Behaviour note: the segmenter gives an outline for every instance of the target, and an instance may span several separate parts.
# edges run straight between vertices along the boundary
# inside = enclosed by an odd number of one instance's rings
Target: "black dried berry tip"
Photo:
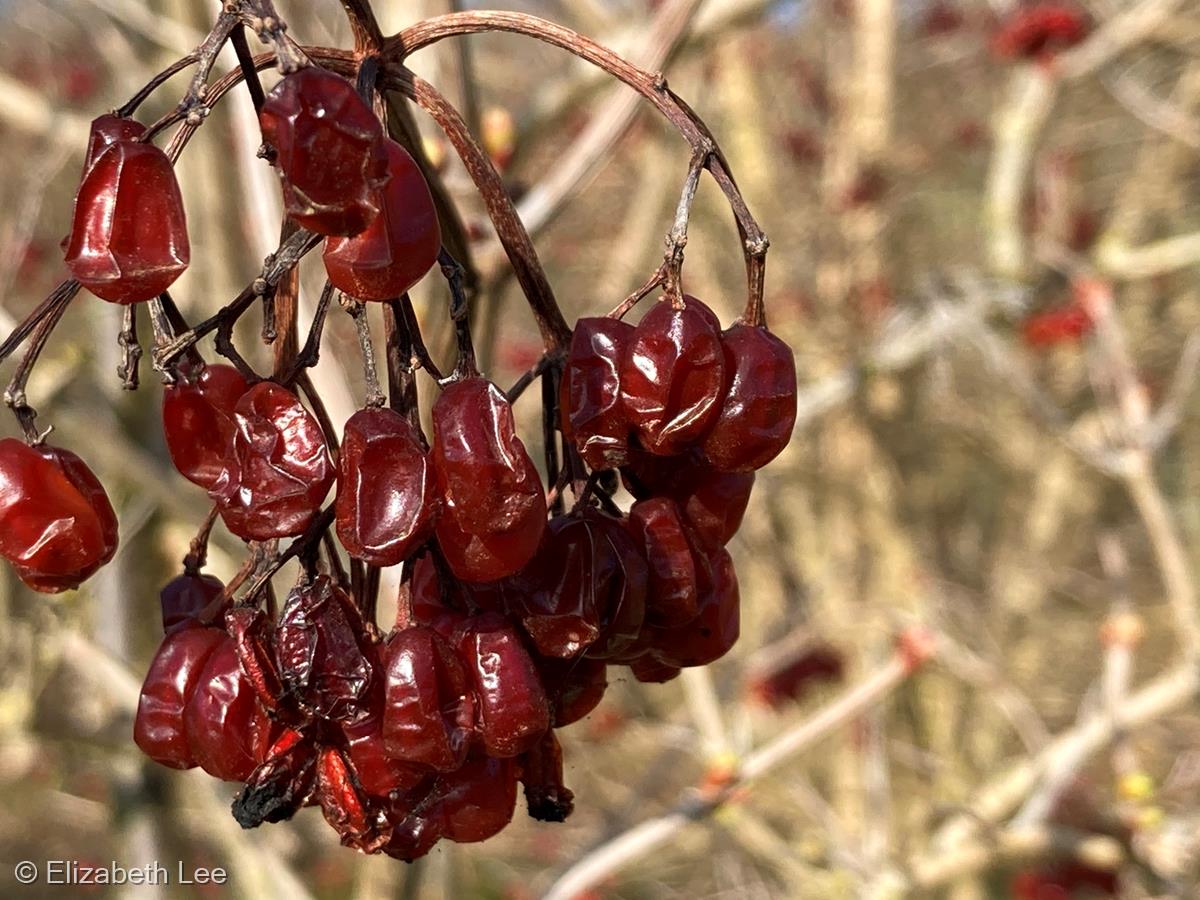
[[[247,785],[235,799],[232,805],[232,815],[243,829],[254,829],[264,823],[274,823],[291,819],[302,805],[303,801],[286,785],[268,782],[260,785]]]
[[[564,822],[573,811],[573,792],[564,787],[548,787],[544,786],[532,787],[526,786],[525,793],[529,815],[533,819],[546,822]]]

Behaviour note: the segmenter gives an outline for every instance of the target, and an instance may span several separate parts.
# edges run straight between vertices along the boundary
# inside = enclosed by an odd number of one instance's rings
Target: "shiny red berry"
[[[164,586],[160,593],[160,603],[164,633],[169,635],[181,630],[211,623],[201,623],[197,617],[223,592],[224,586],[220,580],[210,575],[199,574],[195,575],[183,574],[173,579]]]
[[[720,550],[712,557],[710,566],[702,566],[701,577],[699,611],[697,618],[682,627],[665,629],[651,628],[652,656],[668,666],[689,667],[706,665],[724,656],[738,640],[740,626],[740,606],[738,585],[732,560],[726,551]]]
[[[247,381],[235,367],[221,364],[207,365],[193,380],[182,379],[163,390],[162,415],[165,440],[173,464],[184,477],[206,489],[211,489],[224,472],[235,427],[233,412],[237,402],[248,390]]]
[[[200,682],[201,675],[211,655],[228,637],[218,628],[191,628],[166,636],[154,658],[143,683],[134,725],[134,741],[144,754],[156,762],[173,768],[184,769],[194,767],[197,763],[185,731],[184,710]]]
[[[18,439],[0,439],[0,555],[9,560],[23,582],[35,590],[51,594],[76,587],[114,556],[118,543],[118,522],[103,487],[85,463],[72,452],[42,444],[30,447]]]
[[[435,791],[438,799],[428,814],[443,836],[455,842],[476,842],[485,840],[497,834],[511,821],[516,802],[517,766],[515,760],[494,758],[482,755],[474,755],[456,772],[442,776]]]
[[[494,384],[474,376],[454,383],[444,390],[433,408],[434,440],[432,458],[444,505],[437,527],[438,542],[455,576],[467,581],[491,581],[514,573],[534,555],[545,527],[546,503],[539,474],[516,432],[510,405]]]
[[[271,150],[281,178],[285,210],[299,225],[325,235],[350,235],[360,233],[378,213],[378,192],[387,182],[388,163],[381,124],[348,80],[317,66],[309,66],[285,76],[269,94],[259,115],[264,140]]]
[[[535,661],[550,700],[553,727],[558,728],[574,723],[591,713],[602,700],[608,686],[606,661],[581,656],[571,659],[553,659],[539,656]]]
[[[432,535],[438,500],[426,451],[414,426],[394,410],[369,408],[358,411],[347,421],[339,457],[339,476],[336,506],[338,536],[350,555],[375,566],[394,566],[408,558]]]
[[[669,497],[675,501],[685,521],[700,544],[709,549],[716,549],[728,543],[739,528],[750,498],[755,480],[754,472],[727,473],[718,471],[693,454],[681,457],[657,457],[644,453],[634,453],[628,466],[622,467],[622,479],[629,491],[639,499],[660,496]]]
[[[652,624],[670,627],[685,625],[698,615],[698,594],[697,563],[691,537],[675,502],[665,496],[636,502],[630,509],[629,518],[630,529],[639,542],[649,566],[649,573],[646,595],[646,618]]]
[[[319,424],[292,392],[271,382],[262,382],[249,389],[234,406],[234,432],[226,457],[226,466],[210,490],[228,529],[245,540],[264,540],[301,534],[316,514],[336,476]]]
[[[231,781],[246,781],[258,763],[258,747],[266,721],[259,710],[253,686],[241,668],[234,641],[223,634],[200,674],[183,713],[184,728],[193,757],[198,765],[215,778]],[[187,630],[179,633],[180,637],[193,632]]]
[[[692,297],[685,297],[685,307],[677,310],[667,301],[658,302],[635,327],[621,371],[620,389],[626,416],[642,447],[657,455],[675,455],[701,438],[716,417],[725,388],[725,364],[716,317],[703,303]]]
[[[542,655],[567,658],[585,652],[596,658],[609,658],[628,648],[638,638],[644,618],[647,577],[646,564],[636,544],[617,520],[593,510],[552,520],[544,543],[538,554],[515,580],[519,588],[509,605]]]
[[[388,751],[383,736],[381,719],[376,715],[346,727],[342,730],[346,740],[346,757],[363,789],[369,794],[382,797],[395,792],[405,792],[416,787],[429,777],[429,771],[423,766],[407,762]]]
[[[71,275],[94,294],[114,303],[129,304],[154,298],[167,289],[189,265],[190,253],[182,196],[169,158],[152,144],[118,139],[95,159],[79,186],[65,260]]]
[[[549,726],[549,704],[534,663],[506,618],[493,612],[470,618],[460,631],[458,646],[477,704],[477,730],[484,748],[490,756],[511,758],[528,750]]]
[[[793,354],[786,344],[764,328],[738,323],[721,335],[728,388],[716,418],[704,438],[701,451],[707,461],[718,469],[726,471],[752,471],[763,467],[782,451],[790,439],[796,417],[796,372]]]
[[[621,366],[635,330],[630,324],[608,317],[579,318],[574,330],[562,378],[562,413],[565,435],[574,442],[585,463],[594,470],[612,468],[627,462],[630,426],[621,399]]]
[[[392,633],[381,652],[385,692],[382,731],[386,748],[394,757],[441,771],[454,771],[465,761],[475,717],[475,703],[464,668],[455,650],[432,628],[417,626]]]
[[[385,140],[389,179],[377,198],[379,212],[365,229],[352,237],[330,237],[326,239],[323,256],[327,275],[334,286],[349,296],[362,300],[382,301],[399,297],[417,283],[436,262],[441,246],[440,226],[430,190],[417,164],[403,147],[391,140]]]

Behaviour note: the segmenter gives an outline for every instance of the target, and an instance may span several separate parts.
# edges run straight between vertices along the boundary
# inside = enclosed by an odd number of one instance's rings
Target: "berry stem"
[[[370,333],[366,307],[362,302],[341,295],[339,301],[343,308],[353,319],[361,352],[366,392],[365,407],[381,407],[385,405],[386,399],[380,387],[376,366],[374,348]]]
[[[700,176],[713,152],[712,144],[706,141],[693,155],[680,197],[672,227],[667,236],[664,262],[656,274],[660,274],[666,297],[676,309],[683,309],[681,276],[691,211],[699,184]]]
[[[139,363],[143,352],[138,339],[136,313],[137,305],[132,304],[125,306],[122,312],[122,327],[118,337],[118,344],[122,352],[122,360],[118,367],[117,373],[121,380],[123,389],[133,391],[139,387]]]
[[[194,577],[203,569],[207,561],[207,552],[211,531],[218,515],[218,507],[214,504],[210,509],[197,533],[190,543],[188,554],[183,559],[184,573]]]
[[[748,292],[745,320],[752,324],[761,324],[765,262],[769,242],[748,208],[731,174],[723,154],[709,129],[690,107],[670,90],[663,75],[642,70],[601,45],[567,28],[537,17],[517,12],[482,11],[445,14],[416,23],[386,40],[383,49],[385,63],[399,63],[418,50],[448,38],[483,32],[505,31],[525,35],[559,47],[597,66],[635,90],[652,103],[671,123],[698,153],[707,145],[712,149],[705,164],[730,204],[742,241],[747,272]],[[411,76],[388,65],[389,73],[403,78]],[[417,101],[429,111],[418,96]]]
[[[35,423],[37,412],[27,402],[25,388],[32,371],[50,336],[64,315],[70,298],[78,288],[78,282],[68,282],[75,287],[62,302],[50,306],[35,328],[28,348],[4,393],[5,404],[12,410],[29,444],[39,444],[44,436],[37,431]]]
[[[293,384],[301,372],[316,365],[319,361],[320,353],[320,345],[328,310],[335,289],[327,279],[319,297],[310,328],[305,343],[296,357],[292,371],[280,383],[287,387]]]

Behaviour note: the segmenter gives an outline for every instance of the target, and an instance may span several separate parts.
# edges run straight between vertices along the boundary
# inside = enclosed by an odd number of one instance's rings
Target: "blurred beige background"
[[[1120,873],[1121,897],[1200,897],[1200,738],[1196,568],[1200,536],[1200,419],[1193,384],[1200,359],[1200,5],[1193,0],[1088,0],[1091,37],[1049,64],[998,60],[989,45],[1010,0],[532,0],[492,4],[558,20],[667,75],[716,133],[752,209],[773,242],[766,275],[770,325],[797,350],[801,413],[791,448],[762,473],[733,553],[742,583],[742,640],[724,661],[660,687],[617,673],[599,710],[562,735],[577,813],[563,826],[517,820],[485,845],[442,845],[415,866],[340,849],[314,809],[288,824],[242,833],[227,812],[235,787],[143,764],[130,738],[132,702],[158,638],[157,588],[173,574],[206,510],[204,497],[171,470],[158,426],[159,385],[146,362],[139,392],[122,392],[117,378],[119,310],[81,294],[30,385],[30,400],[105,481],[122,520],[122,548],[115,562],[73,594],[36,597],[0,571],[0,896],[75,896],[76,891],[15,884],[12,866],[25,859],[228,867],[228,887],[92,889],[86,896],[534,898],[606,841],[672,808],[776,738],[806,734],[848,687],[879,682],[899,632],[918,623],[934,637],[936,658],[779,760],[730,802],[598,880],[579,896],[613,898],[1010,898],[1015,878],[1075,867]],[[657,266],[690,151],[653,111],[562,52],[513,35],[486,35],[421,51],[411,64],[460,105],[503,169],[569,319],[609,310]],[[4,334],[56,284],[87,123],[200,41],[218,4],[189,0],[9,0],[0,6],[0,330]],[[180,161],[194,262],[172,293],[193,321],[228,301],[251,279],[278,237],[277,185],[261,160],[250,101],[238,90],[213,114]],[[465,173],[425,117],[417,118],[475,237],[474,259],[485,276],[479,342],[486,372],[504,386],[536,360],[541,345]],[[710,180],[697,196],[684,284],[731,322],[744,303],[744,270],[732,217]],[[335,314],[316,379],[338,422],[363,394],[352,326]],[[339,3],[279,0],[292,35],[304,44],[351,45]],[[768,705],[769,676],[819,647],[845,671]],[[467,3],[377,2],[385,32]],[[1084,337],[1047,343],[1043,314],[1080,304],[1092,325]],[[441,286],[433,277],[415,295],[432,344],[445,347]],[[516,407],[533,458],[540,432],[534,391]],[[236,541],[216,535],[211,567],[228,576],[240,560]],[[184,90],[177,78],[146,106],[144,118],[162,114]],[[304,316],[320,290],[305,264]],[[252,314],[242,343],[256,347]]]

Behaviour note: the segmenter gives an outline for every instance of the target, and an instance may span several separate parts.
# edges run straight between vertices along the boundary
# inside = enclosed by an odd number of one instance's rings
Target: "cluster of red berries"
[[[566,466],[553,498],[571,483],[577,500],[569,511],[552,501],[517,431],[508,397],[478,373],[466,349],[432,408],[433,439],[427,442],[411,399],[361,409],[345,423],[340,449],[284,377],[264,381],[232,366],[205,363],[194,350],[171,366],[161,409],[167,447],[177,471],[207,492],[228,531],[255,546],[255,556],[230,586],[202,572],[196,553],[160,594],[164,638],[145,679],[135,725],[136,744],[156,762],[244,783],[233,812],[246,828],[284,819],[315,803],[346,845],[411,861],[441,840],[482,841],[510,822],[520,781],[535,819],[562,820],[573,807],[554,730],[583,718],[602,700],[611,666],[626,665],[640,681],[661,682],[725,655],[739,635],[739,593],[727,544],[739,526],[758,470],[783,450],[796,420],[796,375],[791,351],[757,321],[725,328],[700,300],[671,291],[634,326],[614,317],[580,319],[566,353],[546,368],[549,422],[562,432]],[[440,258],[440,227],[429,188],[409,153],[386,137],[367,100],[344,78],[311,64],[284,76],[260,109],[265,155],[278,170],[286,212],[294,224],[324,237],[324,262],[330,285],[356,301],[391,301],[408,291]],[[95,121],[65,258],[73,277],[101,298],[126,305],[159,298],[187,266],[189,251],[183,207],[170,160],[134,120],[111,115]],[[75,455],[34,442],[0,441],[0,549],[30,586],[47,592],[73,588],[114,555],[117,523],[101,486]],[[291,536],[302,575],[278,614],[260,602],[272,573],[261,564]],[[376,625],[370,572],[403,565],[397,624],[385,634]],[[325,532],[331,527],[353,564],[348,578]],[[636,500],[626,514],[613,501],[619,478]],[[233,596],[252,573],[257,580],[240,598]]]

